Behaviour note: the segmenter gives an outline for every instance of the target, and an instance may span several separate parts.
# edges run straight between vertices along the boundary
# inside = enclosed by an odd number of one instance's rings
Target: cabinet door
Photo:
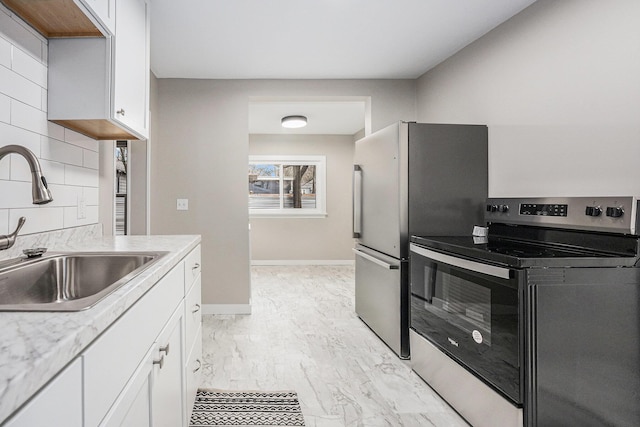
[[[152,427],[151,418],[151,390],[153,366],[153,361],[158,348],[154,345],[147,353],[118,398],[104,419],[100,424],[100,427]]]
[[[182,346],[184,339],[183,333],[184,329],[184,308],[182,303],[175,312],[163,331],[159,336],[157,342],[158,349],[154,365],[152,392],[152,422],[154,427],[177,427],[183,425],[184,413],[183,391],[184,353]]]
[[[24,407],[3,426],[8,427],[38,427],[53,426],[82,427],[82,366],[79,357],[47,385]]]
[[[113,35],[115,31],[115,0],[81,0],[79,1],[89,8],[92,14],[107,31],[109,34]]]
[[[186,384],[185,399],[186,412],[185,425],[189,425],[190,418],[193,410],[193,406],[195,402],[197,391],[201,383],[202,367],[202,328],[199,328],[196,333],[196,337],[185,367]]]
[[[113,90],[112,118],[147,137],[148,133],[148,120],[147,115],[149,79],[148,6],[145,0],[118,0],[116,10],[116,35],[114,39]]]

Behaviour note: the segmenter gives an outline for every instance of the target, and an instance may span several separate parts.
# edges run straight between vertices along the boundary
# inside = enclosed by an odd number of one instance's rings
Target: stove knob
[[[487,204],[486,209],[487,212],[496,212],[498,210],[498,206],[497,205]]]
[[[498,207],[498,211],[504,213],[508,212],[509,208],[509,206],[507,205],[499,205]]]
[[[585,215],[589,216],[596,217],[600,216],[602,214],[602,210],[600,206],[595,206],[597,207],[591,206],[587,206],[586,208]]]
[[[622,217],[624,213],[624,211],[622,207],[607,207],[606,210],[606,216],[617,218]]]

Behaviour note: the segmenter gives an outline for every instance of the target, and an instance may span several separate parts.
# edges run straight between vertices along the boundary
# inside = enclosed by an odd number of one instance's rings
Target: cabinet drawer
[[[202,363],[202,328],[199,328],[196,334],[196,337],[193,348],[192,348],[185,367],[186,383],[186,419],[184,425],[190,425],[189,422],[196,396],[196,393],[201,383]]]
[[[186,340],[185,348],[187,352],[192,348],[195,337],[196,339],[196,334],[200,328],[202,315],[201,304],[201,277],[197,277],[195,284],[191,289],[185,300]]]
[[[197,245],[185,258],[185,274],[184,278],[185,286],[185,296],[193,284],[195,279],[200,275],[201,269],[201,246]]]
[[[120,318],[97,340],[83,354],[85,399],[85,425],[98,425],[140,363],[144,356],[183,297],[184,263],[179,263]]]

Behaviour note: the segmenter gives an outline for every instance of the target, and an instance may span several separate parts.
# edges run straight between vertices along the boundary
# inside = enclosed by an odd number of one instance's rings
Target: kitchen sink
[[[161,259],[167,252],[75,252],[73,253],[54,253],[36,258],[22,258],[0,262],[0,311],[79,311],[91,307]]]

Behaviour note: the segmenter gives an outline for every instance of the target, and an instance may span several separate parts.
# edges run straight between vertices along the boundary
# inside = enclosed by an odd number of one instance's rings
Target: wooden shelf
[[[3,4],[26,21],[47,38],[66,37],[103,37],[102,33],[97,27],[84,13],[73,0],[1,0]]]

